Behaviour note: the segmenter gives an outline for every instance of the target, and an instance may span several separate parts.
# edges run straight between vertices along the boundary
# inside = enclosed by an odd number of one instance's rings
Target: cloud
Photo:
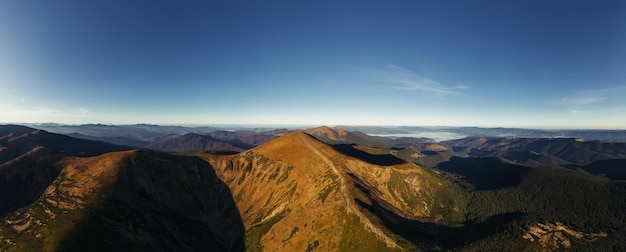
[[[582,91],[565,96],[557,100],[553,101],[553,104],[559,105],[574,106],[586,106],[607,104],[616,103],[622,103],[624,95],[626,95],[626,86],[617,86],[619,87],[603,88]]]
[[[384,70],[376,71],[376,78],[377,80],[386,84],[391,88],[410,91],[420,91],[438,95],[447,95],[460,94],[462,90],[468,89],[470,87],[466,85],[449,86],[425,77],[419,74],[395,65],[386,65]]]
[[[587,105],[599,103],[604,99],[603,97],[595,96],[583,96],[579,97],[573,97],[563,98],[559,100],[554,102],[555,104],[562,105]]]
[[[569,109],[569,114],[574,116],[585,115],[590,114],[590,111],[577,109],[571,109],[570,111]]]
[[[30,122],[71,122],[77,120],[87,120],[93,118],[93,117],[86,108],[76,108],[67,110],[44,107],[39,108],[26,108],[0,109],[0,121],[13,123]]]
[[[626,86],[616,86],[618,87],[603,88],[581,91],[564,96],[562,98],[552,101],[552,104],[564,107],[567,115],[579,117],[582,116],[588,117],[590,116],[607,118],[624,114],[624,110],[618,108],[623,108],[625,104],[623,98],[626,94]]]

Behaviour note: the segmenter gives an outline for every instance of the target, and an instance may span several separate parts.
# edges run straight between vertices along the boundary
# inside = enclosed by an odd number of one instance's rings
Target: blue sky
[[[135,123],[190,124],[430,125],[547,128],[626,128],[626,1],[310,1],[110,1],[44,1],[0,0],[0,123],[35,122],[131,124]]]

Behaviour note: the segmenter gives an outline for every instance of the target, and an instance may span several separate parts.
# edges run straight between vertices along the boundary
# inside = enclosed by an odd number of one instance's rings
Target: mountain
[[[615,180],[626,180],[626,159],[609,159],[605,160],[600,160],[584,166],[572,165],[566,166],[566,168],[583,170],[591,174],[603,176]]]
[[[198,127],[164,126],[143,124],[131,125],[112,125],[90,124],[73,126],[50,124],[37,124],[33,126],[43,129],[47,129],[76,138],[83,139],[106,142],[117,145],[135,148],[147,148],[159,151],[176,153],[208,150],[213,151],[233,151],[237,152],[251,148],[265,142],[276,138],[291,131],[286,129],[277,129],[267,130],[257,129],[230,131],[222,130],[212,127]]]
[[[195,151],[214,150],[225,150],[238,152],[255,147],[237,140],[223,141],[210,136],[196,134],[194,133],[189,133],[182,136],[176,135],[167,136],[157,140],[147,145],[146,148],[161,151],[176,153]]]
[[[240,221],[227,188],[212,172],[207,164],[197,159],[172,157],[154,153],[133,151],[122,153],[113,153],[93,158],[66,159],[59,163],[62,171],[38,200],[29,206],[12,213],[5,218],[5,224],[0,232],[4,242],[12,246],[6,248],[21,251],[41,250],[46,251],[62,250],[77,251],[91,250],[110,251],[114,249],[131,250],[196,250],[203,249],[226,250],[237,250],[241,244],[242,229],[237,230]]]
[[[499,251],[503,250],[522,251],[621,251],[626,250],[626,241],[623,235],[626,231],[626,192],[626,184],[622,181],[610,180],[604,177],[590,175],[584,171],[561,168],[527,167],[501,158],[455,158],[440,164],[437,168],[447,173],[468,191],[471,199],[466,209],[467,226],[472,226],[474,236],[466,237],[463,249],[469,251]]]
[[[38,198],[45,189],[59,173],[60,169],[52,164],[67,156],[94,156],[113,151],[127,150],[127,148],[113,145],[108,143],[78,139],[21,126],[11,125],[0,125],[0,177],[4,178],[0,184],[0,216],[31,203]]]
[[[91,140],[96,141],[100,141],[109,143],[122,146],[128,146],[138,148],[145,148],[150,142],[140,140],[132,138],[124,137],[100,137],[85,135],[78,133],[70,133],[68,134],[64,134],[66,135],[74,138]]]
[[[326,126],[321,126],[319,127],[313,128],[305,130],[306,133],[316,136],[316,137],[325,139],[330,140],[345,140],[349,133],[349,132],[342,128],[334,129],[331,128]]]
[[[174,134],[179,135],[183,135],[189,133],[203,134],[209,132],[217,130],[217,128],[208,126],[200,127],[166,126],[145,124],[123,125],[113,125],[95,124],[73,125],[43,124],[32,124],[31,127],[48,131],[60,134],[71,134],[76,133],[87,136],[102,138],[122,138],[133,139],[145,142],[151,142],[154,138],[166,135],[170,135]]]
[[[243,144],[246,144],[250,146],[256,146],[263,143],[281,136],[292,131],[285,129],[278,129],[274,130],[258,132],[246,130],[232,131],[226,131],[222,130],[206,133],[210,136],[223,141],[237,141]]]
[[[416,221],[438,225],[459,225],[463,220],[463,201],[458,194],[458,187],[441,177],[433,170],[407,162],[388,164],[374,164],[340,153],[330,146],[303,132],[289,134],[236,155],[200,155],[214,166],[217,174],[230,187],[246,229],[246,248],[251,251],[300,250],[340,251],[355,250],[365,251],[396,250],[419,248],[423,244],[414,244],[392,231],[399,223]],[[427,244],[427,248],[434,248],[437,244]]]
[[[108,143],[74,138],[58,134],[56,134],[23,126],[9,125],[0,125],[0,164],[27,153],[37,148],[45,148],[65,155],[78,156],[93,156],[113,151],[128,150],[129,148],[115,145]]]
[[[596,161],[610,159],[626,159],[626,143],[610,143],[598,141],[590,141],[572,138],[522,138],[508,137],[506,138],[468,138],[443,142],[441,144],[456,152],[465,154],[472,157],[502,157],[516,162],[522,164],[533,166],[583,165],[586,165]]]
[[[429,139],[424,138],[402,137],[390,137],[372,136],[356,131],[348,131],[341,127],[335,129],[325,126],[305,130],[305,132],[328,144],[332,145],[336,150],[350,156],[349,152],[353,152],[357,149],[361,154],[361,158],[368,158],[362,154],[378,155],[378,160],[383,156],[390,156],[429,167],[434,167],[440,162],[446,161],[456,153],[444,146],[436,143],[431,143]],[[383,130],[380,127],[375,129]]]
[[[605,130],[583,129],[570,130],[564,129],[548,130],[540,129],[504,128],[500,127],[496,128],[464,127],[432,126],[389,126],[385,127],[375,126],[343,126],[350,131],[358,131],[370,134],[385,135],[389,136],[398,135],[410,135],[435,136],[439,135],[444,136],[449,139],[459,139],[467,137],[483,137],[487,138],[502,137],[535,138],[574,138],[592,140],[597,140],[605,142],[626,142],[626,130]]]
[[[322,126],[305,130],[303,131],[319,139],[320,140],[329,144],[345,143],[371,147],[392,148],[404,145],[408,145],[425,143],[430,141],[430,139],[424,138],[402,137],[393,138],[387,137],[373,136],[357,131],[349,131],[342,127],[331,128],[326,126]]]
[[[0,126],[0,217],[0,251],[75,251],[148,250],[152,251],[209,249],[224,251],[243,251],[243,225],[227,186],[216,176],[211,166],[199,158],[174,156],[146,151],[131,150],[107,143],[74,138],[21,126]]]
[[[0,251],[205,251],[315,251],[448,251],[626,251],[626,188],[622,144],[572,139],[474,138],[438,143],[411,143],[385,147],[358,144],[349,140],[368,140],[359,143],[377,144],[376,138],[361,138],[361,134],[325,127],[304,131],[267,133],[273,139],[256,146],[242,141],[263,141],[258,132],[218,132],[215,137],[197,134],[163,135],[151,141],[165,143],[161,148],[204,148],[212,143],[229,144],[249,144],[249,149],[238,152],[191,152],[186,155],[174,155],[147,150],[134,150],[102,142],[74,138],[25,127],[7,125],[0,128]],[[559,165],[536,164],[549,159]],[[418,165],[415,161],[432,162],[432,166]],[[522,159],[527,151],[529,159]]]

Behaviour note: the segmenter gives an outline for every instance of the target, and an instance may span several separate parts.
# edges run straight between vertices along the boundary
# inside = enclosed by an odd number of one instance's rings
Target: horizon
[[[0,90],[0,123],[36,123],[133,125],[138,122],[159,125],[344,125],[508,128],[539,129],[626,130],[626,13],[626,1],[580,2],[542,1],[442,1],[391,2],[348,1],[307,4],[286,1],[244,2],[91,1],[78,3],[65,0],[50,2],[0,1]]]
[[[319,127],[339,128],[358,127],[369,128],[367,127],[394,128],[409,127],[433,129],[440,129],[443,133],[446,129],[467,128],[492,129],[519,129],[523,130],[564,131],[574,131],[578,130],[587,131],[626,131],[626,128],[568,128],[562,127],[558,128],[542,127],[514,127],[492,126],[475,126],[469,125],[461,126],[439,125],[377,125],[373,124],[367,125],[337,124],[269,124],[183,124],[170,124],[148,123],[110,124],[112,123],[93,123],[67,124],[51,122],[38,123],[0,122],[0,125],[14,125],[31,127],[34,126],[64,126],[75,127],[91,125],[114,126],[134,126],[143,125],[165,127],[186,127],[190,128],[213,127],[220,129],[231,128],[251,128],[267,128],[278,129],[282,128],[289,129],[307,129]]]

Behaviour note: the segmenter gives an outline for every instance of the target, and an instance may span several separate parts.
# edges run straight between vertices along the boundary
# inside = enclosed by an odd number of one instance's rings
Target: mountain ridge
[[[336,139],[333,128],[323,127],[312,132],[302,131],[276,133],[281,135],[252,148],[236,153],[201,151],[175,155],[147,150],[128,150],[101,142],[83,140],[23,127],[0,127],[0,182],[0,232],[0,250],[13,251],[71,251],[123,249],[130,250],[190,250],[209,249],[222,251],[301,250],[345,251],[458,250],[480,251],[502,249],[505,244],[514,250],[585,250],[590,248],[624,250],[622,234],[626,229],[624,216],[626,189],[623,182],[623,159],[601,159],[587,165],[545,166],[529,166],[522,152],[531,150],[531,160],[541,161],[540,155],[582,156],[582,160],[593,160],[596,152],[619,158],[619,144],[607,144],[571,139],[527,139],[505,138],[459,140],[457,146],[442,144],[407,144],[389,148],[375,147],[379,142],[372,138],[372,147],[349,142],[350,138]],[[417,165],[411,161],[430,157],[435,167]],[[221,137],[236,139],[250,134],[220,132]],[[189,134],[190,139],[205,139],[203,135]],[[160,140],[176,139],[183,136],[169,135]]]
[[[423,176],[437,177],[436,173],[410,163],[399,164],[388,166],[377,166],[337,152],[330,146],[303,132],[294,132],[260,145],[242,153],[228,156],[200,155],[215,167],[217,175],[231,187],[248,233],[256,227],[264,227],[262,232],[257,234],[257,239],[247,242],[248,249],[258,246],[271,250],[284,247],[305,249],[310,246],[325,250],[341,250],[342,246],[346,249],[356,245],[345,243],[351,239],[355,239],[362,249],[400,249],[407,246],[404,240],[402,246],[397,243],[403,239],[392,232],[383,224],[382,217],[364,207],[377,205],[407,218],[425,221],[440,222],[444,220],[439,208],[441,204],[456,204],[453,196],[436,190],[443,190],[444,184],[450,188],[455,186],[442,180],[423,179]],[[312,215],[320,215],[315,218],[315,223],[343,223],[340,227],[326,226],[311,226],[310,219]],[[453,212],[457,205],[452,205],[445,214],[447,219],[450,215],[462,216],[461,212]],[[415,190],[420,190],[424,198],[406,198],[407,193],[411,195],[420,195]],[[290,192],[276,199],[271,192]],[[324,234],[334,229],[332,237]],[[308,234],[303,241],[300,233]],[[424,205],[432,206],[432,210],[425,209]],[[450,202],[440,201],[444,198],[449,198]],[[279,215],[281,219],[271,219]],[[297,230],[290,234],[287,230]]]

